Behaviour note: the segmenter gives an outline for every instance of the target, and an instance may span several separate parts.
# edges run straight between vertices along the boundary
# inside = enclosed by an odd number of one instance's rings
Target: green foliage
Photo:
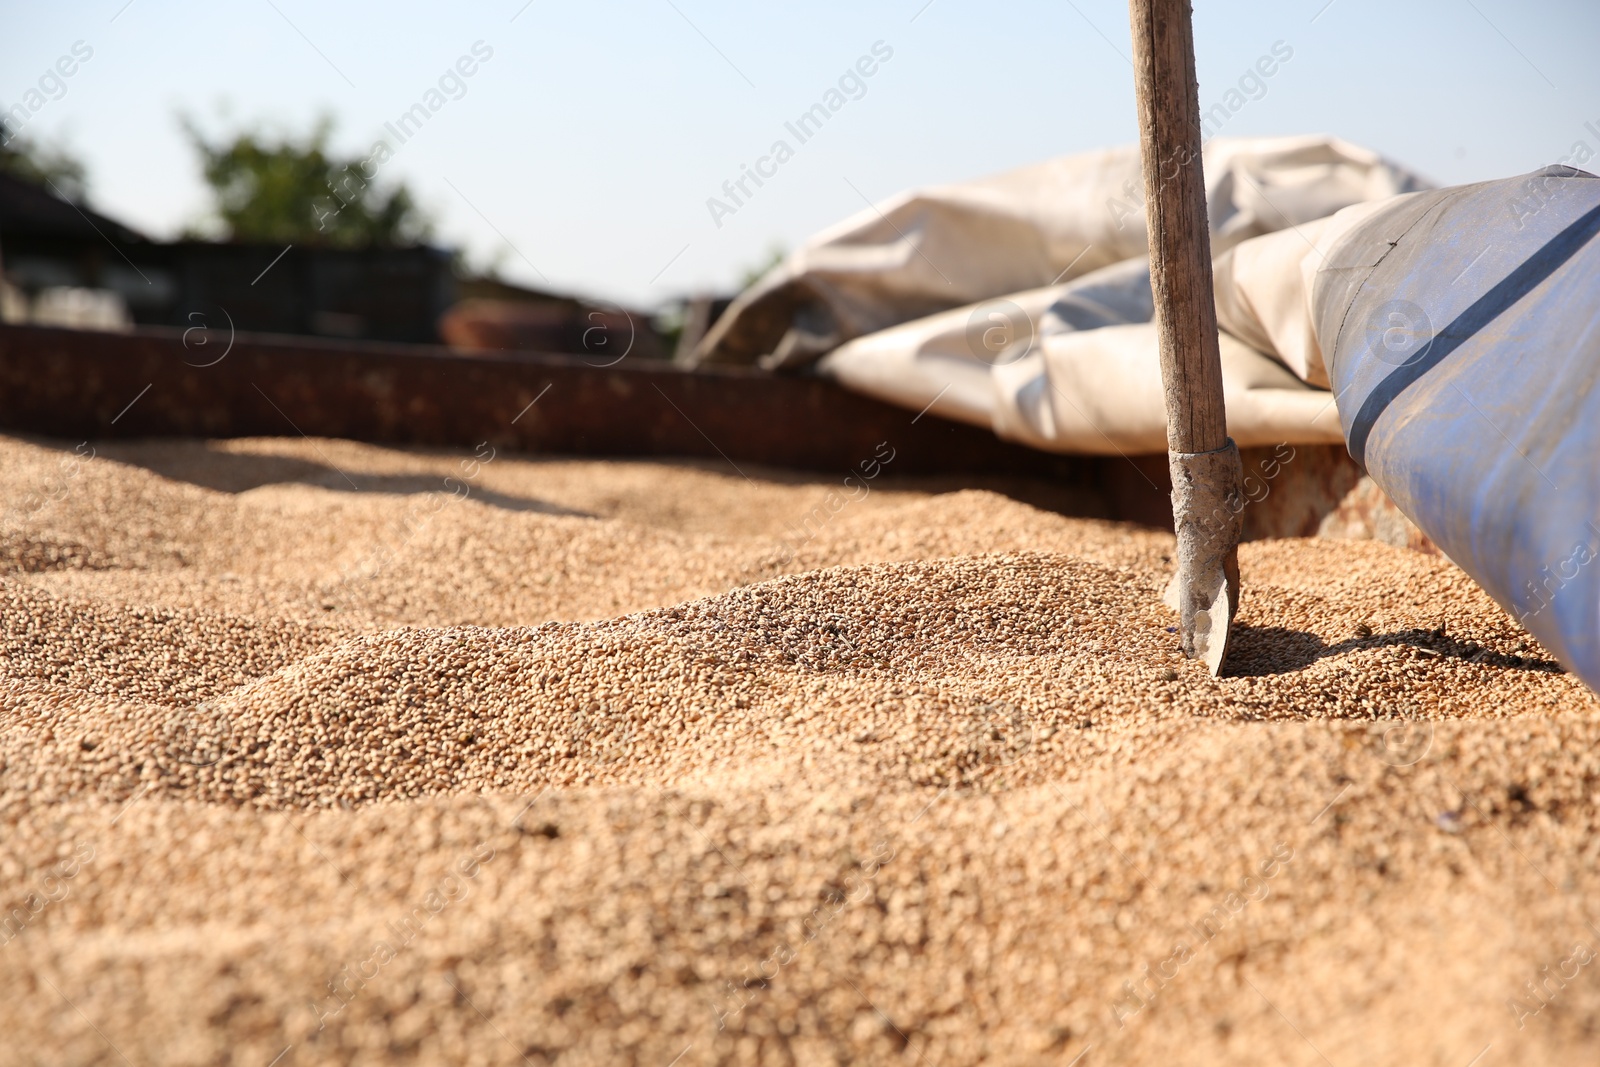
[[[379,166],[372,160],[337,156],[327,147],[333,123],[324,117],[303,138],[286,135],[273,139],[250,132],[239,132],[216,142],[209,141],[191,120],[183,119],[184,129],[201,158],[203,175],[213,194],[215,215],[227,239],[347,247],[408,245],[428,238],[431,227],[404,182],[383,188],[373,183]]]
[[[48,188],[53,185],[58,193],[70,201],[81,204],[85,199],[87,188],[87,175],[84,163],[63,147],[38,143],[25,136],[12,134],[0,122],[0,170],[13,176]]]

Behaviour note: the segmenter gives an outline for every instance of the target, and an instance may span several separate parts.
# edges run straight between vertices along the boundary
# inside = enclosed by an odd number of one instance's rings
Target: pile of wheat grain
[[[42,1064],[587,1063],[1379,1063],[1440,1065],[1586,1063],[1600,1037],[1599,839],[1600,705],[1447,561],[1370,543],[1309,541],[1248,544],[1234,675],[1215,681],[1181,657],[1160,601],[1170,537],[1041,511],[991,491],[882,486],[840,508],[822,507],[827,482],[709,465],[556,461],[390,450],[333,441],[136,444],[76,454],[70,444],[0,439],[12,486],[0,517],[0,1021],[15,1060]]]

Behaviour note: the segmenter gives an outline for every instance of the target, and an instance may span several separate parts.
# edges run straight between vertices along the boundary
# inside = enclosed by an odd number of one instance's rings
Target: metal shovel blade
[[[1177,544],[1178,571],[1164,599],[1178,612],[1184,653],[1205,662],[1213,676],[1219,676],[1228,652],[1232,618],[1236,614],[1240,587],[1237,547],[1242,529],[1242,469],[1236,445],[1230,438],[1223,448],[1203,453],[1169,453]]]

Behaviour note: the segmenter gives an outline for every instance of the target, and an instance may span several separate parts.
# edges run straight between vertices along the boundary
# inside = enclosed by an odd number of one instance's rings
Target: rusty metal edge
[[[882,472],[893,477],[1035,478],[1067,492],[1075,502],[1068,511],[1171,529],[1170,487],[1165,456],[1058,456],[1001,441],[989,431],[884,404],[820,378],[776,375],[735,367],[684,368],[667,362],[624,360],[609,366],[577,356],[522,352],[464,354],[439,346],[141,327],[124,334],[5,324],[0,327],[0,430],[77,439],[291,436],[342,438],[375,443],[470,448],[482,442],[528,454],[700,458],[724,463],[848,475],[887,445],[896,457]],[[1339,445],[1242,450],[1247,477],[1246,539],[1323,534],[1360,474]]]
[[[886,440],[906,458],[894,465],[900,474],[1002,473],[1094,482],[1100,464],[1091,458],[1056,456],[1001,442],[986,431],[927,415],[920,418],[818,378],[774,376],[735,368],[690,370],[662,362],[624,361],[604,367],[575,356],[523,353],[458,354],[443,347],[240,334],[231,338],[152,326],[116,334],[8,324],[0,328],[0,429],[83,438],[283,436],[337,437],[379,443],[470,447],[483,440],[529,453],[708,457],[805,470],[846,471]]]

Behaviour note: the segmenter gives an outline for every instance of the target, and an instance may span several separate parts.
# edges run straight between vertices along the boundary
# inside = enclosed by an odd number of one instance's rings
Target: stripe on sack
[[[1374,425],[1398,395],[1553,274],[1600,232],[1600,206],[1596,206],[1567,226],[1466,309],[1430,341],[1416,358],[1395,369],[1367,395],[1351,424],[1348,446],[1351,456],[1365,469],[1365,450]]]

